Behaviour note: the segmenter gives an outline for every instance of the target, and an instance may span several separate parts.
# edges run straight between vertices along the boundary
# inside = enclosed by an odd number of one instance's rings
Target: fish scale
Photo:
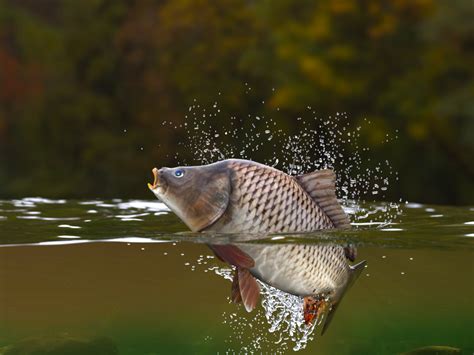
[[[226,217],[222,219],[208,229],[223,232],[258,233],[299,232],[333,228],[334,225],[312,198],[304,190],[295,179],[275,169],[255,163],[235,160],[227,163],[232,172],[231,177],[233,189],[232,202],[225,213]]]
[[[268,245],[240,243],[237,246],[255,260],[255,267],[251,269],[252,274],[259,279],[279,289],[292,294],[303,296],[325,293],[333,294],[346,284],[350,274],[350,268],[346,260],[343,247],[336,245]]]

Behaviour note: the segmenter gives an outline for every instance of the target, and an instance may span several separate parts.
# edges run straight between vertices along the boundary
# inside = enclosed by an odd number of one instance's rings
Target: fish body
[[[228,207],[221,218],[213,225],[207,228],[207,230],[222,232],[243,233],[267,233],[300,232],[334,228],[334,224],[330,219],[298,182],[296,179],[276,169],[254,162],[239,160],[231,160],[218,163],[225,165],[230,173],[231,194]]]
[[[155,180],[149,187],[157,197],[169,207],[193,232],[246,233],[282,233],[301,232],[350,227],[349,219],[338,202],[335,193],[335,175],[332,170],[326,169],[298,176],[290,176],[279,170],[252,161],[230,159],[203,166],[153,169]],[[249,312],[256,306],[260,291],[256,278],[286,292],[304,297],[304,320],[309,323],[323,312],[328,311],[327,325],[344,293],[361,272],[365,261],[353,267],[348,264],[347,259],[353,260],[355,249],[349,250],[340,246],[299,245],[265,245],[242,243],[225,245],[213,244],[209,245],[219,259],[236,267],[231,297],[234,302],[242,302]]]
[[[304,297],[308,296],[325,294],[337,298],[349,279],[351,271],[343,247],[339,245],[284,244],[240,244],[234,244],[250,256],[255,262],[255,266],[249,270],[257,278],[272,286],[288,293]]]
[[[332,170],[323,170],[301,176],[293,177],[271,167],[247,160],[230,159],[203,166],[154,169],[155,183],[149,186],[156,196],[161,200],[187,224],[192,231],[214,231],[224,233],[258,233],[301,232],[335,228],[349,228],[349,221],[337,200],[335,194],[335,176]]]

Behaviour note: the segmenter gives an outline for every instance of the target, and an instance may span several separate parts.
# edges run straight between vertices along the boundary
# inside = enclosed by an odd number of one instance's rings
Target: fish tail
[[[341,292],[341,297],[337,302],[330,306],[326,316],[326,319],[322,328],[321,335],[323,335],[329,326],[340,303],[342,298],[355,282],[358,278],[368,262],[364,260],[355,265],[350,266],[350,274],[349,279],[343,290]]]
[[[364,260],[352,266],[350,266],[351,271],[348,283],[346,287],[348,289],[350,288],[360,275],[362,271],[363,271],[367,264],[366,260]]]

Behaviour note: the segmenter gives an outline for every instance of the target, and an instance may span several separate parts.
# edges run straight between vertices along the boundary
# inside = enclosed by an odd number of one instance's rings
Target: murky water
[[[331,354],[395,354],[426,346],[452,346],[470,355],[474,350],[474,208],[430,206],[411,203],[402,205],[345,203],[354,223],[352,231],[263,236],[219,235],[202,235],[189,233],[184,225],[159,201],[73,201],[27,198],[0,202],[0,354],[29,349],[54,349],[70,353],[125,354],[288,352]],[[326,332],[321,336],[322,324],[304,325],[301,299],[263,284],[261,301],[256,310],[248,314],[243,307],[230,302],[232,268],[216,258],[205,243],[244,243],[261,245],[358,246],[357,261],[367,260],[367,267],[346,294]],[[387,213],[396,209],[396,218],[386,219]]]

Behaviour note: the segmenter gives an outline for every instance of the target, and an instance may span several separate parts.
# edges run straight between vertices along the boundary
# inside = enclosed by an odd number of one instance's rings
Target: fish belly
[[[347,281],[349,274],[349,267],[345,258],[343,248],[338,246],[296,245],[272,245],[241,244],[236,245],[254,259],[256,266],[250,270],[254,276],[264,282],[285,292],[300,296],[323,294],[333,294]]]

